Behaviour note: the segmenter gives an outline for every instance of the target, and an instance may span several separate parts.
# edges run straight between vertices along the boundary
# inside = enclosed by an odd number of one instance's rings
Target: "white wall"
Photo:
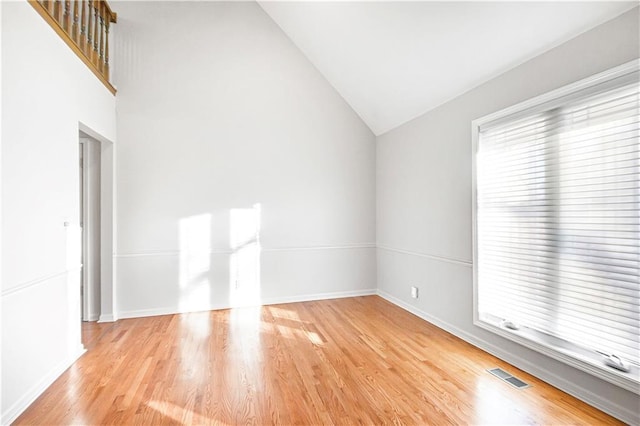
[[[256,3],[250,2],[118,3],[118,29],[115,42],[118,127],[117,176],[117,307],[120,317],[225,307],[241,302],[272,302],[375,292],[375,138],[369,129]],[[241,251],[230,242],[233,232],[259,233],[260,255],[250,246]],[[235,287],[236,273],[240,273],[238,291]],[[254,231],[258,214],[260,228]]]
[[[472,324],[472,310],[471,120],[639,57],[640,50],[637,8],[584,34],[381,136],[377,140],[377,250],[378,288],[382,295],[461,337],[617,416],[630,423],[639,423],[638,397],[634,394],[480,329]],[[420,298],[416,300],[410,297],[410,285],[420,287]]]
[[[111,140],[115,140],[115,99],[27,2],[0,2],[2,13],[2,117],[2,323],[2,424],[10,422],[81,353],[80,333],[79,254],[78,212],[79,208],[78,131],[80,122]]]

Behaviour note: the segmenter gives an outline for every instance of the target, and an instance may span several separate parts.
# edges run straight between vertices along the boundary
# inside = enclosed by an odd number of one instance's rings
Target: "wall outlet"
[[[412,286],[411,289],[411,297],[417,299],[419,294],[418,289],[418,287]]]

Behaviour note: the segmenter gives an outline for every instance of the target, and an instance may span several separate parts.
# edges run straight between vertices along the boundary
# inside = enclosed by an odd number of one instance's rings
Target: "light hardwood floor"
[[[67,371],[17,420],[15,424],[306,424],[510,424],[617,424],[616,420],[564,393],[476,348],[376,296],[363,297],[125,320],[106,324],[86,323],[83,329],[88,352]],[[486,369],[500,367],[531,384],[530,388],[519,390],[489,374]]]

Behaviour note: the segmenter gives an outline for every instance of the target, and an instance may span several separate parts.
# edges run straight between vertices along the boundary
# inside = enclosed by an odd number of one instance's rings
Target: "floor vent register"
[[[529,384],[513,376],[500,368],[495,368],[487,370],[487,371],[506,382],[519,389],[524,389],[530,387]]]

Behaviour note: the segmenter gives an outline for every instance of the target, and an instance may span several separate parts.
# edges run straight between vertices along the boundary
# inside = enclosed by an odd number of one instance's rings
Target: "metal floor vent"
[[[487,370],[487,371],[506,382],[519,389],[524,389],[530,387],[530,385],[519,379],[513,376],[500,368],[495,368]]]

